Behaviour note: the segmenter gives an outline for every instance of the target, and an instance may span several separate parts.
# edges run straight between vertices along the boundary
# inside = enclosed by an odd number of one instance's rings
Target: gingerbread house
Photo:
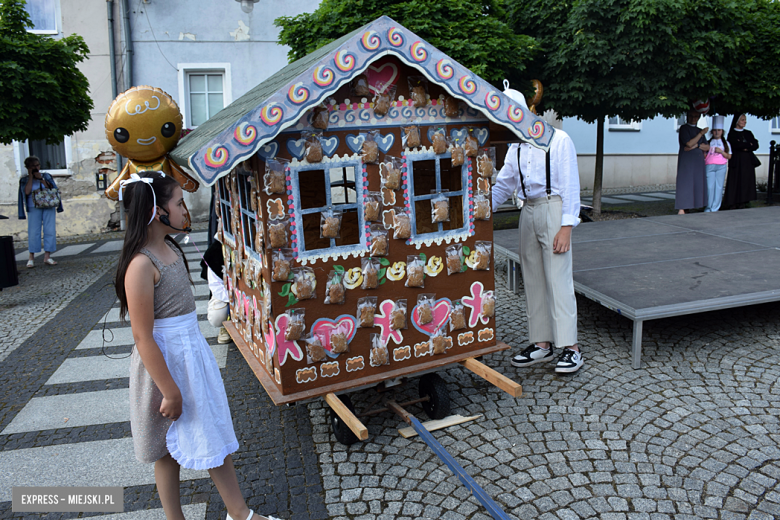
[[[185,164],[206,186],[215,186],[225,264],[225,283],[231,297],[231,335],[275,403],[288,402],[412,374],[502,349],[496,338],[490,181],[495,172],[495,143],[524,140],[546,150],[554,132],[551,126],[452,59],[388,17],[383,17],[291,64],[231,104],[180,142],[172,155],[179,164]]]

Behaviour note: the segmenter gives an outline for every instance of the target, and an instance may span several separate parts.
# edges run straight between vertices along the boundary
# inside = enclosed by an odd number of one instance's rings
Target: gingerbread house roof
[[[269,144],[283,131],[296,123],[306,111],[326,100],[343,85],[362,73],[373,63],[387,55],[395,56],[409,66],[418,70],[431,81],[439,85],[450,94],[486,116],[490,120],[509,129],[519,138],[545,150],[549,148],[554,131],[553,127],[524,107],[519,105],[489,83],[387,16],[383,16],[290,64],[236,100],[185,137],[171,153],[176,162],[189,167],[209,187],[240,163],[258,152],[268,151]]]

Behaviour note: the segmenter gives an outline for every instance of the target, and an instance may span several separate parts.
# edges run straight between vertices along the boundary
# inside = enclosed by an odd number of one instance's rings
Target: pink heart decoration
[[[355,316],[343,315],[334,320],[327,318],[320,318],[312,325],[312,333],[319,335],[323,343],[323,347],[329,352],[331,351],[330,336],[334,333],[339,332],[344,333],[347,337],[347,343],[351,342],[355,335],[357,326],[357,322]]]
[[[377,92],[378,89],[382,89],[387,85],[395,85],[398,73],[398,68],[389,58],[379,60],[370,66],[366,71],[370,90]]]
[[[282,314],[276,317],[276,332],[274,336],[273,330],[270,331],[273,338],[275,335],[275,343],[278,347],[278,355],[279,365],[281,366],[286,362],[288,355],[296,361],[301,361],[303,358],[303,351],[296,341],[290,341],[286,340],[284,335],[288,324],[289,316],[286,314]],[[270,352],[273,353],[272,347]],[[269,333],[263,332],[267,335]]]
[[[446,323],[450,316],[452,308],[452,304],[450,300],[446,298],[442,298],[435,301],[433,308],[433,319],[430,323],[422,325],[420,323],[419,306],[415,306],[412,312],[412,325],[418,330],[430,336],[437,330],[440,330]]]

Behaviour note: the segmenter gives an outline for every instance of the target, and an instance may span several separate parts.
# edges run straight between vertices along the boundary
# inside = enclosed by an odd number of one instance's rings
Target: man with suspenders
[[[493,190],[492,207],[494,211],[517,190],[524,203],[520,219],[520,258],[526,296],[530,345],[511,360],[515,367],[524,367],[555,359],[551,343],[563,348],[555,368],[556,373],[573,373],[579,370],[584,361],[577,342],[577,312],[572,273],[571,230],[579,223],[580,191],[576,151],[571,138],[561,130],[555,130],[548,153],[526,143],[510,145],[503,167],[499,173]],[[526,108],[525,98],[519,91],[507,88],[503,93]]]

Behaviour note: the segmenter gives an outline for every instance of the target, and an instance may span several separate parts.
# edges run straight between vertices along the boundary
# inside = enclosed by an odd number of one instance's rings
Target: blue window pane
[[[57,31],[56,20],[55,0],[27,0],[25,8],[29,15],[34,25],[33,30]]]

